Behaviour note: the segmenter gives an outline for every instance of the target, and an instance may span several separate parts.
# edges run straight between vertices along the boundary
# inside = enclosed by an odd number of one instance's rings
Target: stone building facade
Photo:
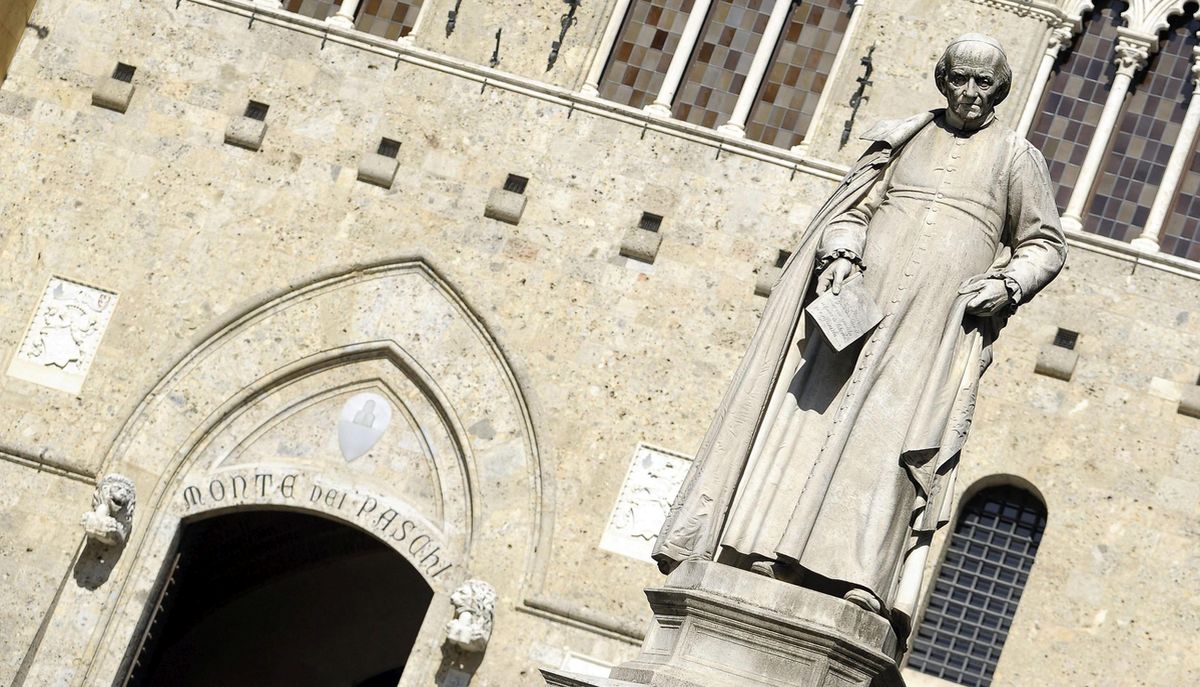
[[[958,575],[992,505],[1019,497],[1036,523],[1017,533],[1025,558],[993,567],[1001,628],[979,621],[922,625],[906,675],[910,685],[1176,685],[1200,682],[1192,639],[1200,630],[1200,465],[1200,257],[1191,197],[1198,190],[1195,5],[1172,1],[866,0],[817,2],[564,0],[302,0],[44,0],[6,5],[0,26],[12,59],[0,92],[5,177],[0,238],[0,459],[0,683],[29,686],[153,684],[540,685],[539,666],[598,673],[635,655],[649,613],[641,589],[661,580],[647,549],[753,329],[783,254],[859,152],[854,136],[875,121],[939,104],[930,69],[949,38],[972,29],[1003,40],[1016,78],[1000,119],[1027,132],[1051,162],[1072,249],[1065,273],[1010,323],[986,379],[956,488],[966,512],[936,539],[925,596],[938,613],[982,588],[980,566]]]

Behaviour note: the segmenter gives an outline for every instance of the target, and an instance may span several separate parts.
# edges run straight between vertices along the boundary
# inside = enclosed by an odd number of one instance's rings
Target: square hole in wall
[[[519,194],[524,194],[528,182],[528,178],[513,174],[509,174],[506,179],[503,188],[507,191]]]
[[[119,62],[118,62],[113,72],[112,76],[115,80],[127,83],[131,83],[136,69],[134,66]]]
[[[264,122],[269,108],[267,104],[252,100],[250,100],[245,110],[244,116],[248,118]]]
[[[1064,348],[1070,350],[1074,350],[1079,336],[1078,332],[1065,329],[1059,328],[1056,333],[1053,344],[1058,347]]]
[[[774,266],[778,268],[783,268],[787,261],[791,256],[792,252],[784,250],[779,250],[776,259]]]
[[[656,232],[660,230],[663,219],[663,216],[647,212],[643,212],[642,216],[639,222],[639,228],[649,231]]]
[[[401,145],[398,141],[384,137],[382,138],[377,150],[377,153],[385,157],[396,158],[398,154]]]

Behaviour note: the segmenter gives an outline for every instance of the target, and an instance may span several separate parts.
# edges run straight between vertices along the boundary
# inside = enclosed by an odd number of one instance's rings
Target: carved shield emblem
[[[341,411],[338,426],[339,447],[345,459],[351,461],[365,454],[379,441],[390,422],[392,411],[387,401],[379,394],[367,392],[355,395],[344,404]]]

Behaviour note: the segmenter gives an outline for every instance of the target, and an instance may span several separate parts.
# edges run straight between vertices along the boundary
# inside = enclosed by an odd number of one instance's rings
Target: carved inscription
[[[407,557],[412,564],[431,578],[437,578],[447,573],[453,566],[436,534],[426,526],[397,509],[387,506],[385,498],[336,485],[325,484],[317,477],[297,472],[257,471],[251,474],[224,474],[187,484],[179,490],[178,498],[186,512],[243,504],[292,505],[342,516],[388,543]]]
[[[8,375],[70,393],[79,393],[116,305],[117,294],[53,276],[49,281],[35,310],[31,323],[10,365]]]
[[[691,463],[691,459],[639,444],[636,450],[609,521],[600,544],[603,549],[648,562],[655,541],[673,501],[681,486]]]

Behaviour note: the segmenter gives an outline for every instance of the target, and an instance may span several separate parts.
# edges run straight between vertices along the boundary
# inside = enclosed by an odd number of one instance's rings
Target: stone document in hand
[[[860,272],[844,281],[838,294],[834,294],[832,289],[825,292],[808,305],[806,310],[820,329],[832,347],[839,352],[862,337],[876,326],[883,319],[883,314],[866,289]]]

